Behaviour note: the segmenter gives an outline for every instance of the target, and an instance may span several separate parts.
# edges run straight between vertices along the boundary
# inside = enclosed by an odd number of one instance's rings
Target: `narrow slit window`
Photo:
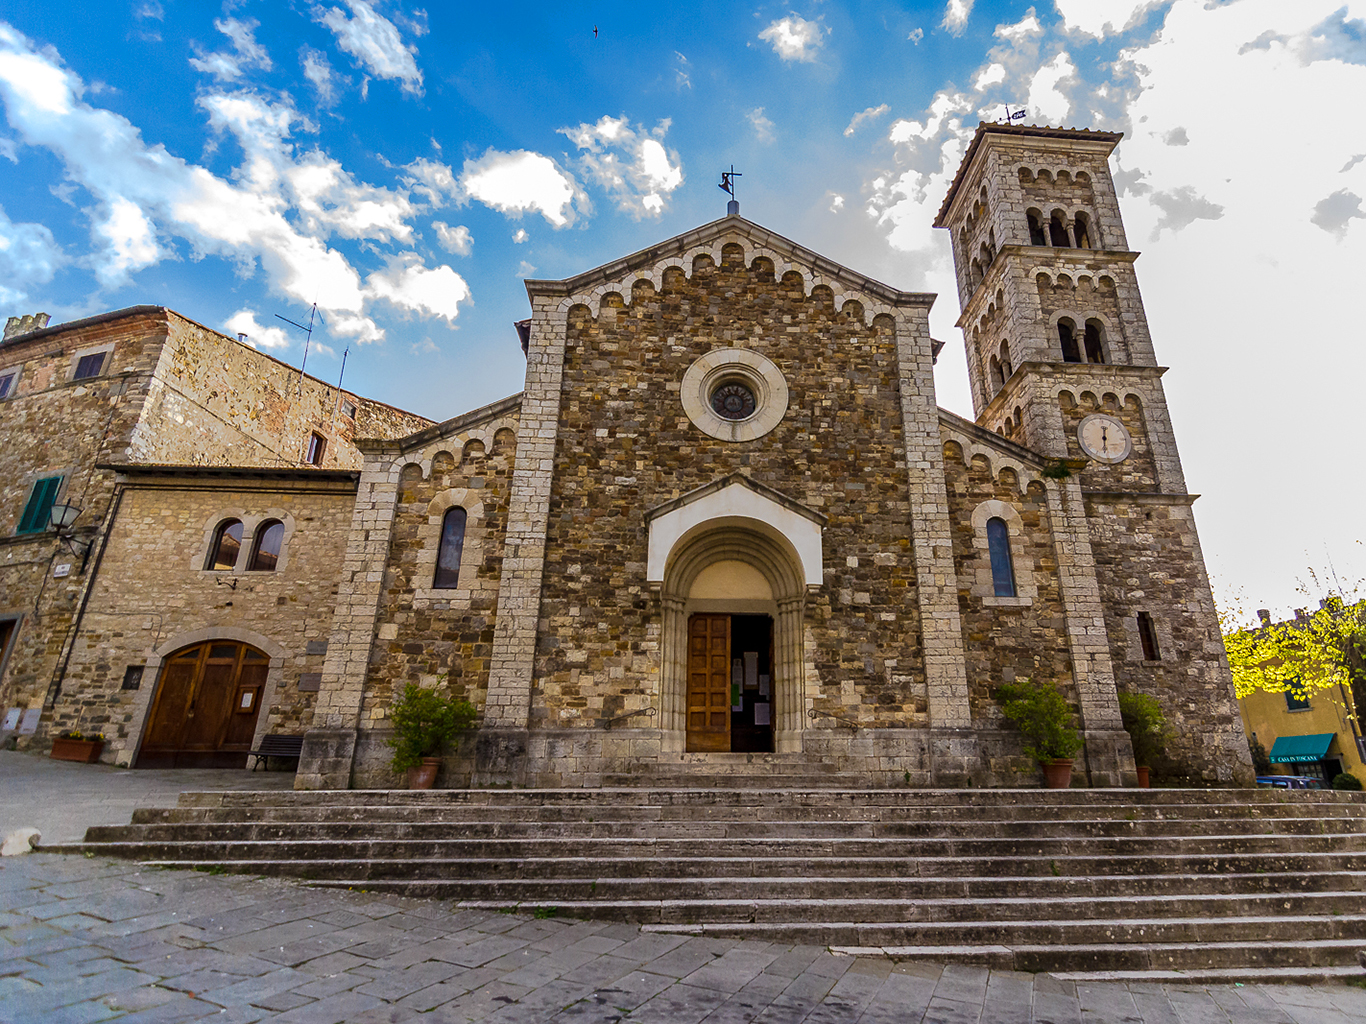
[[[1090,235],[1089,226],[1087,220],[1084,216],[1079,215],[1076,219],[1074,227],[1076,242],[1076,247],[1089,249],[1093,247]]]
[[[248,567],[249,571],[275,571],[278,565],[285,529],[284,524],[279,521],[268,521],[258,525],[252,556]]]
[[[1030,244],[1036,246],[1048,246],[1048,241],[1044,229],[1039,216],[1032,212],[1027,214],[1030,241]]]
[[[456,506],[446,512],[443,520],[433,587],[437,589],[455,589],[458,585],[467,517],[466,509]]]
[[[312,465],[318,466],[322,465],[327,441],[320,435],[316,433],[311,433],[307,449],[306,462]]]
[[[1080,350],[1078,346],[1073,325],[1065,321],[1060,321],[1057,325],[1063,360],[1070,363],[1078,363],[1082,361]]]
[[[234,569],[240,552],[243,533],[243,525],[240,520],[230,519],[222,522],[216,529],[208,560],[205,568],[212,571],[230,571]]]
[[[1084,340],[1087,363],[1102,364],[1106,362],[1102,343],[1100,328],[1094,323],[1088,323],[1085,329]]]
[[[1009,534],[1007,525],[1001,517],[994,517],[987,521],[986,528],[994,592],[995,597],[1013,598],[1017,596],[1015,580],[1009,542]]]
[[[1138,628],[1144,661],[1160,661],[1160,653],[1156,631],[1153,621],[1149,613],[1145,611],[1140,611],[1137,616]]]

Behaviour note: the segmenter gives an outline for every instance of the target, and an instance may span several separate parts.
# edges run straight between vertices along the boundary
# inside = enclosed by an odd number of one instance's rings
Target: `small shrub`
[[[1263,744],[1254,735],[1249,742],[1249,748],[1256,775],[1263,776],[1273,774],[1272,767],[1267,751]]]
[[[1363,783],[1355,776],[1349,773],[1343,772],[1334,777],[1331,784],[1333,790],[1344,791],[1363,791]]]
[[[1024,753],[1041,762],[1069,759],[1083,746],[1082,738],[1074,726],[1072,714],[1063,696],[1054,685],[1024,679],[1011,683],[1001,684],[994,697],[1002,707],[1003,715],[1017,726],[1024,738]]]
[[[1166,740],[1169,734],[1165,716],[1157,699],[1147,694],[1120,691],[1118,697],[1123,727],[1130,735],[1136,765],[1148,767],[1163,754]]]
[[[468,701],[445,698],[432,689],[425,689],[409,682],[399,700],[392,705],[390,716],[395,732],[388,742],[395,752],[391,761],[392,769],[400,772],[420,766],[423,758],[437,756],[447,747],[457,732],[470,728],[476,717],[476,711]]]

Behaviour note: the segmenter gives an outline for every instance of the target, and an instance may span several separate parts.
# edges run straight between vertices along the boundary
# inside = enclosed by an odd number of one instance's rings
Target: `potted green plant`
[[[1120,691],[1118,697],[1123,727],[1130,735],[1138,778],[1138,786],[1148,788],[1151,764],[1163,752],[1168,732],[1165,716],[1157,699],[1147,694]]]
[[[449,699],[430,689],[409,683],[389,711],[395,734],[387,741],[395,750],[391,763],[393,770],[407,773],[407,783],[409,789],[428,789],[433,786],[440,763],[440,755],[459,731],[469,728],[475,720],[476,711],[468,701]]]
[[[53,740],[50,758],[85,763],[94,763],[98,761],[106,740],[102,733],[84,734],[78,729],[63,732]]]
[[[1063,789],[1070,785],[1073,756],[1082,746],[1082,739],[1074,725],[1073,716],[1062,694],[1051,684],[1023,679],[999,686],[994,696],[1002,708],[1003,715],[1019,729],[1024,738],[1024,752],[1039,762],[1043,768],[1048,788]]]

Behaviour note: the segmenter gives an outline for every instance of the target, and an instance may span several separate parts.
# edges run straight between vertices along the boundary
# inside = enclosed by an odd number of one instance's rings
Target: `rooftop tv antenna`
[[[321,315],[317,311],[316,301],[311,310],[309,324],[306,326],[276,313],[275,317],[304,331],[306,337],[304,354],[301,363],[298,390],[301,394],[304,373],[315,319],[322,321]]]
[[[1006,115],[1005,120],[1008,125],[1014,121],[1024,118],[1026,115],[1026,110],[1022,109],[1012,112],[1009,103],[1005,107]]]
[[[727,205],[727,215],[738,215],[740,211],[739,203],[735,196],[735,187],[734,178],[742,176],[741,172],[736,172],[732,165],[730,171],[721,173],[722,180],[718,187],[729,194],[731,198]]]

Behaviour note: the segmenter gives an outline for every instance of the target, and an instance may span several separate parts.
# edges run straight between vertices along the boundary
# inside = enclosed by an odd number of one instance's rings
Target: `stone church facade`
[[[1117,134],[982,126],[936,222],[952,234],[977,422],[936,408],[928,313],[935,296],[891,289],[734,215],[566,281],[532,281],[524,394],[397,441],[363,445],[365,456],[318,704],[299,777],[301,787],[383,784],[387,708],[404,682],[447,686],[482,710],[478,732],[446,766],[451,783],[579,786],[710,765],[783,760],[834,765],[878,785],[1008,785],[1035,778],[990,694],[1001,681],[1028,677],[1056,682],[1077,712],[1087,743],[1076,772],[1095,786],[1132,785],[1134,764],[1115,696],[1121,687],[1157,695],[1174,727],[1171,774],[1206,782],[1246,782],[1250,767],[1184,481],[1108,165]],[[463,509],[465,531],[456,584],[433,587],[446,516]]]
[[[69,661],[53,674],[44,721],[109,723],[121,736],[112,759],[131,765],[177,743],[169,694],[232,676],[232,699],[261,709],[239,735],[305,733],[299,788],[390,787],[388,710],[406,683],[440,687],[475,704],[480,721],[445,764],[439,785],[596,786],[770,765],[833,769],[848,781],[881,786],[1036,785],[1037,772],[991,697],[999,683],[1029,677],[1059,686],[1086,737],[1076,780],[1098,787],[1135,784],[1133,756],[1116,704],[1120,689],[1156,695],[1174,729],[1166,775],[1207,785],[1250,782],[1251,767],[1182,472],[1108,164],[1118,134],[982,125],[935,223],[951,233],[976,421],[937,408],[928,313],[936,296],[891,289],[734,214],[567,281],[527,281],[533,314],[521,328],[528,369],[523,393],[436,425],[386,412],[379,435],[348,434],[334,465],[101,465],[122,498],[100,557],[69,638],[46,646]],[[278,521],[284,548],[268,573],[253,570],[260,532]],[[132,590],[158,615],[132,628],[111,611]],[[246,531],[228,559],[216,555],[227,522]],[[119,691],[118,676],[136,667],[148,681],[137,695]]]

